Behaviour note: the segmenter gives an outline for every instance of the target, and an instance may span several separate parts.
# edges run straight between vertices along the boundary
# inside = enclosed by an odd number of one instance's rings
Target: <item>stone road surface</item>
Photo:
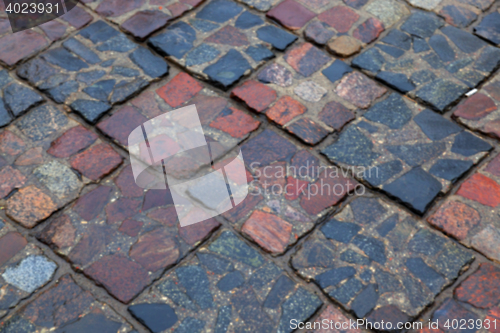
[[[439,320],[439,327],[421,330],[426,333],[465,332],[445,326],[447,319],[497,320],[497,326],[467,328],[467,332],[500,332],[500,47],[500,2],[488,0],[83,0],[73,11],[53,21],[13,35],[3,7],[0,22],[0,333],[45,332],[187,332],[291,332],[290,320],[317,322],[325,319],[341,322],[364,317],[371,323]],[[142,123],[167,111],[196,103],[206,138],[216,145],[216,168],[241,148],[246,164],[247,177],[232,179],[237,183],[251,182],[251,194],[235,209],[196,225],[180,228],[169,190],[144,190],[135,185],[127,150],[129,133]],[[203,164],[187,155],[168,163],[165,168],[190,174]],[[339,332],[337,328],[300,331]],[[361,328],[341,332],[357,333],[371,329]],[[340,191],[316,191],[323,186]]]

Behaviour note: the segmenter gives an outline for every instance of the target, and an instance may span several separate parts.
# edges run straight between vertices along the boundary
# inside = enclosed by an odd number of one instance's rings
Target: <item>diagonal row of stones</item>
[[[339,56],[346,57],[368,48],[350,61],[335,59],[313,44],[297,41],[297,37],[233,1],[175,1],[159,8],[157,1],[134,1],[124,6],[106,0],[82,2],[141,41],[176,18],[175,22],[148,40],[149,47],[187,70],[191,75],[169,67],[163,59],[134,41],[80,5],[73,14],[21,34],[0,36],[0,61],[28,83],[24,83],[5,70],[1,73],[2,107],[0,111],[0,195],[8,217],[28,229],[47,219],[35,236],[123,303],[132,302],[128,309],[135,318],[153,332],[249,331],[288,332],[291,318],[304,322],[322,306],[323,300],[280,267],[276,261],[239,237],[238,232],[272,256],[286,254],[298,276],[315,283],[327,296],[360,318],[402,321],[414,319],[472,262],[473,253],[382,196],[366,195],[348,201],[333,215],[329,214],[359,186],[359,181],[383,192],[422,216],[439,195],[445,194],[493,149],[491,144],[434,112],[447,110],[492,73],[500,63],[499,50],[459,28],[467,27],[488,5],[481,3],[432,7],[423,0],[421,7],[442,14],[447,21],[427,12],[412,12],[396,1],[350,1],[333,6],[327,1],[244,1],[274,21]],[[192,227],[179,228],[169,192],[136,188],[128,161],[106,139],[87,129],[43,97],[41,92],[83,118],[124,149],[131,130],[159,114],[187,104],[197,104],[206,136],[220,144],[219,159],[241,145],[252,193],[239,207],[223,215],[227,223],[213,219]],[[15,312],[0,325],[0,332],[35,332],[46,327],[85,333],[93,327],[106,331],[132,332],[133,328],[113,310],[79,287],[70,276],[64,276],[55,285]],[[494,216],[500,200],[496,159],[476,171],[427,219],[430,224],[489,258],[498,260],[499,233]],[[50,281],[57,267],[35,244],[31,244],[7,222],[0,222],[1,319],[17,304]],[[496,318],[499,300],[495,293],[496,267],[485,263],[456,289],[454,298],[446,301],[434,314],[435,319]],[[453,117],[468,128],[497,138],[498,86],[495,78],[480,91],[454,108]],[[498,40],[498,28],[492,12],[474,31],[495,44]],[[348,319],[331,304],[316,318],[340,321]],[[377,170],[375,178],[366,173],[353,179],[342,171],[353,167]],[[343,191],[309,195],[310,187],[325,184]],[[197,77],[230,92],[234,101],[198,82]],[[186,155],[166,167],[175,168],[199,163]],[[289,141],[263,118],[299,139],[304,145]],[[335,167],[316,157],[307,146],[317,146]],[[433,111],[374,82],[370,77],[428,106]],[[252,78],[232,90],[236,82],[253,71]],[[13,47],[21,41],[33,41],[27,50]],[[385,29],[391,30],[373,47],[369,47]],[[476,290],[486,293],[488,300],[473,298]],[[307,175],[278,171],[308,169]],[[335,143],[325,138],[331,133],[340,133]],[[292,191],[269,192],[275,185]],[[307,234],[297,251],[288,251]],[[264,168],[275,170],[268,177]],[[315,168],[327,171],[316,175]]]

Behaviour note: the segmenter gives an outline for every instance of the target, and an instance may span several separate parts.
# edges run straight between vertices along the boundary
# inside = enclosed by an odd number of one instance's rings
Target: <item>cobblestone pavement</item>
[[[318,323],[366,319],[368,323],[413,321],[424,324],[407,330],[424,333],[465,332],[450,323],[455,319],[467,319],[466,333],[500,331],[500,3],[490,0],[83,0],[72,12],[36,28],[13,34],[3,8],[0,21],[0,333],[43,332],[161,332],[194,333],[292,332],[290,321]],[[128,156],[128,137],[136,127],[165,112],[196,103],[205,135],[214,146],[215,169],[241,149],[246,165],[246,177],[232,179],[237,183],[251,182],[251,194],[234,209],[198,224],[180,228],[169,189],[142,190],[135,184]],[[204,164],[188,155],[168,162],[164,168],[193,174]],[[378,329],[369,326],[344,329],[298,329],[302,332],[366,332]],[[439,326],[428,328],[427,323],[439,320]],[[468,328],[470,320],[484,324]],[[211,191],[210,184],[197,190]]]

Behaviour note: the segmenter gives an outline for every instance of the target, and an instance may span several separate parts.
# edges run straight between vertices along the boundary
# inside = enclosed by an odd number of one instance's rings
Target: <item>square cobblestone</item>
[[[205,0],[144,0],[124,2],[115,0],[81,0],[86,4],[102,16],[117,24],[124,30],[141,40],[146,38],[152,33],[162,28],[171,21],[181,16],[194,8]]]
[[[460,186],[455,194],[451,196],[428,218],[428,222],[437,228],[456,238],[465,245],[473,248],[482,253],[487,257],[496,260],[500,260],[500,226],[498,219],[500,200],[500,158],[497,156],[478,171],[466,179]]]
[[[474,32],[478,35],[492,42],[493,44],[500,45],[500,25],[499,21],[500,17],[500,10],[495,11],[497,12],[493,12],[484,17],[482,21],[474,28]]]
[[[432,303],[437,294],[454,280],[461,271],[473,258],[472,254],[454,242],[427,227],[422,223],[394,205],[372,197],[357,197],[312,234],[292,257],[291,263],[301,276],[316,283],[332,298],[359,317],[375,318],[381,314],[386,313],[380,317],[386,321],[396,317],[409,319],[417,316],[427,306]]]
[[[63,42],[61,46],[54,47],[19,67],[17,71],[18,75],[46,93],[57,103],[64,103],[91,123],[94,123],[116,103],[123,102],[158,78],[165,75],[168,71],[167,63],[147,49],[134,43],[125,35],[103,21],[97,21],[82,30],[76,35]]]
[[[55,211],[61,208],[78,197],[84,185],[93,181],[97,181],[115,169],[122,161],[122,157],[107,144],[98,139],[96,134],[86,129],[70,118],[57,107],[48,104],[44,104],[35,108],[15,123],[0,131],[0,155],[5,164],[0,167],[0,198],[6,206],[6,215],[27,228],[31,228],[47,218]]]
[[[335,54],[344,57],[349,57],[363,47],[377,39],[382,32],[389,28],[402,18],[411,13],[404,4],[392,0],[356,1],[329,1],[307,0],[285,0],[278,4],[267,13],[267,17],[271,18],[290,30],[295,30],[309,40],[320,45],[328,44],[328,49]]]
[[[317,296],[298,284],[285,272],[260,254],[230,231],[226,230],[221,232],[214,241],[198,250],[194,257],[170,272],[129,307],[129,312],[153,332],[224,332],[228,331],[239,332],[291,332],[290,320],[306,321],[323,303]]]
[[[187,15],[161,33],[148,40],[149,45],[160,53],[184,67],[192,74],[208,81],[226,90],[244,76],[248,75],[261,64],[274,57],[273,48],[278,50],[283,51],[298,38],[294,35],[273,25],[266,23],[261,16],[253,14],[237,3],[227,0],[214,0],[206,3],[199,11]]]
[[[397,90],[421,101],[442,113],[469,90],[475,87],[494,71],[500,64],[500,49],[494,47],[468,32],[446,24],[442,19],[432,13],[414,12],[398,29],[394,29],[376,45],[355,58],[351,63],[355,66],[371,72],[380,80]]]
[[[127,303],[163,273],[164,269],[177,263],[191,250],[220,225],[214,218],[192,226],[180,228],[169,190],[143,190],[136,185],[130,165],[125,165],[113,177],[95,186],[87,187],[76,202],[49,220],[46,226],[38,235],[39,239],[49,245],[59,254],[64,257],[77,269],[107,289],[109,293],[121,301]]]
[[[12,122],[12,120],[20,116],[25,113],[31,108],[41,103],[44,99],[43,97],[31,88],[21,82],[10,75],[7,70],[0,70],[0,89],[1,93],[0,112],[0,127],[6,126]]]
[[[382,96],[388,90],[359,72],[353,72],[352,68],[340,60],[336,60],[308,42],[292,47],[284,56],[280,57],[273,63],[266,66],[258,73],[257,78],[260,82],[252,80],[246,82],[232,91],[232,97],[244,102],[249,108],[260,113],[265,113],[268,118],[307,144],[316,145],[329,134],[335,131],[340,131],[347,123],[355,118],[355,108],[368,108],[374,100]]]
[[[353,171],[357,177],[402,202],[418,213],[423,214],[439,193],[445,193],[450,190],[451,185],[482,159],[493,147],[488,143],[444,117],[396,93],[392,93],[384,100],[371,107],[362,117],[355,121],[341,133],[337,141],[321,150],[331,161]]]
[[[25,237],[18,233],[16,229],[4,222],[0,222],[0,319],[4,317],[22,300],[27,298],[52,280],[53,275],[58,267],[56,263],[46,257],[40,249],[33,244],[29,244]],[[0,332],[3,332],[2,327],[0,323]]]
[[[63,275],[54,286],[40,294],[36,299],[25,305],[16,313],[0,324],[0,332],[4,333],[23,332],[44,332],[48,331],[80,333],[97,331],[98,332],[109,332],[132,333],[133,328],[124,318],[119,315],[109,306],[96,300],[89,291],[82,289],[73,279],[70,275]]]
[[[488,10],[494,2],[494,0],[462,0],[458,1],[448,0],[406,0],[412,5],[418,8],[431,11],[444,17],[447,23],[463,29],[468,26],[477,19],[479,15]]]
[[[466,126],[474,130],[476,130],[493,137],[500,139],[500,75],[497,75],[492,79],[477,93],[466,99],[455,108],[453,113],[453,117]]]
[[[78,6],[68,13],[58,18],[34,28],[26,30],[13,34],[3,1],[0,4],[0,61],[4,66],[13,67],[24,60],[28,59],[49,46],[54,42],[63,39],[72,33],[84,27],[94,19],[93,15],[86,11],[82,6]]]

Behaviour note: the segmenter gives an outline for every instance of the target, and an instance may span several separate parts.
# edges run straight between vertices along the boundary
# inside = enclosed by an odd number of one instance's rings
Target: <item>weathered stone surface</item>
[[[125,319],[121,317],[107,305],[96,301],[90,293],[86,291],[76,284],[70,275],[63,275],[56,284],[42,293],[35,299],[24,307],[18,313],[7,318],[1,324],[1,329],[6,332],[33,332],[46,329],[49,327],[57,331],[68,331],[80,333],[98,330],[105,332],[119,331],[131,332],[132,328]]]
[[[134,301],[129,310],[137,319],[153,330],[157,327],[168,328],[182,332],[199,332],[203,330],[226,330],[230,326],[240,330],[251,330],[257,332],[290,331],[290,319],[297,318],[304,321],[311,316],[322,303],[317,296],[292,281],[285,272],[266,259],[231,232],[226,229],[209,244],[202,247],[194,258],[175,269],[163,278],[156,287],[152,287],[147,294]],[[160,311],[165,314],[164,321],[151,317],[149,313],[137,310],[145,308]],[[276,312],[272,317],[267,314],[268,309]]]
[[[400,315],[408,317],[416,316],[432,301],[445,285],[451,283],[462,267],[469,263],[473,258],[471,254],[454,242],[429,229],[393,205],[372,197],[358,197],[330,219],[305,242],[297,253],[292,256],[292,265],[302,277],[313,280],[317,284],[333,299],[337,301],[360,317],[376,318],[385,306],[393,307]],[[446,260],[448,251],[455,251],[458,259],[454,267],[444,267],[441,261]],[[397,294],[406,295],[397,300],[391,296]],[[391,321],[387,316],[382,315],[383,321]],[[319,261],[324,252],[325,258]],[[366,275],[367,268],[370,274]]]
[[[447,25],[442,19],[431,13],[415,12],[400,26],[398,30],[394,29],[376,45],[379,50],[371,49],[362,53],[353,60],[353,65],[372,72],[389,85],[413,98],[418,98],[440,112],[446,110],[469,90],[476,86],[491,73],[492,66],[499,61],[493,54],[498,53],[477,37],[452,26]],[[441,7],[435,9],[439,12]]]
[[[500,244],[498,240],[500,230],[495,218],[498,208],[498,200],[499,196],[497,187],[500,180],[495,170],[498,162],[496,157],[478,171],[467,178],[455,194],[447,199],[428,220],[432,224],[458,239],[463,243],[474,248],[482,253],[489,258],[497,260],[500,258]]]
[[[438,194],[449,191],[451,184],[457,180],[491,149],[489,144],[435,113],[405,99],[394,93],[373,106],[359,119],[350,124],[341,134],[338,140],[321,151],[332,161],[346,167],[364,168],[356,176],[374,186],[380,188],[391,196],[400,200],[422,215]]]
[[[57,208],[56,204],[54,202],[49,196],[33,185],[21,189],[8,199],[8,203],[7,214],[13,219],[27,228],[32,228],[40,221],[45,219],[51,215]]]
[[[44,91],[56,102],[68,105],[92,124],[117,102],[122,102],[146,86],[153,80],[164,75],[168,72],[168,66],[163,59],[154,55],[148,50],[132,42],[124,35],[102,21],[98,21],[83,29],[80,33],[64,42],[61,47],[54,47],[22,65],[18,69],[18,75],[27,80],[33,85]],[[120,62],[115,63],[114,59],[119,54],[122,58]],[[108,75],[102,69],[111,66],[111,70]]]
[[[199,12],[186,15],[178,22],[170,26],[163,32],[149,39],[149,45],[165,56],[176,62],[198,76],[226,90],[272,56],[271,46],[282,51],[297,38],[281,29],[267,23],[259,17],[252,14],[244,9],[241,5],[225,0],[206,2]]]

